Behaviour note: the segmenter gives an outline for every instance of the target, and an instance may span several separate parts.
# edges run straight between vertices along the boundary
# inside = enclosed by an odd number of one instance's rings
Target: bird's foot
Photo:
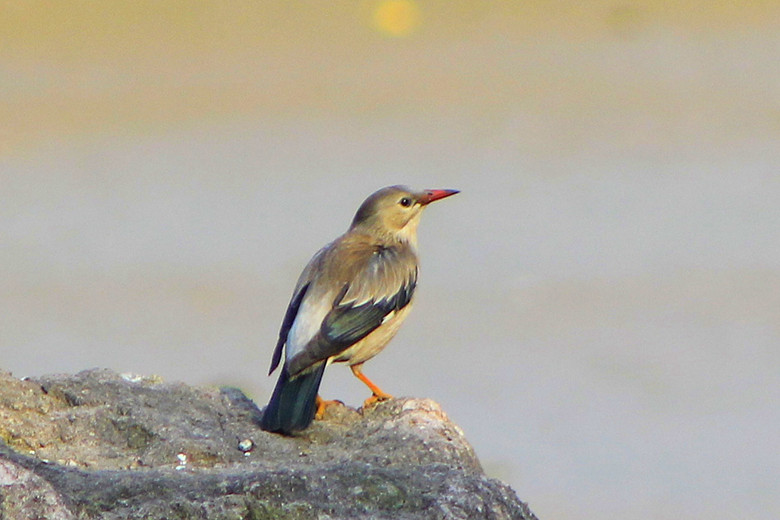
[[[384,392],[379,391],[381,392],[377,393],[373,393],[372,396],[365,400],[363,404],[363,408],[365,409],[379,402],[391,399],[393,398],[393,396]]]
[[[316,401],[316,405],[315,420],[322,420],[324,416],[327,407],[338,404],[343,406],[345,404],[339,400],[323,400],[318,394]]]

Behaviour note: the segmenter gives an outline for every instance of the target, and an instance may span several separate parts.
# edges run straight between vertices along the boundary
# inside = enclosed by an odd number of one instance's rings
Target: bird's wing
[[[332,355],[362,339],[380,325],[388,315],[403,308],[410,302],[416,286],[416,272],[399,285],[389,287],[379,294],[373,294],[370,300],[360,299],[363,303],[356,304],[356,300],[346,301],[345,297],[326,315],[321,327],[321,333],[336,351]],[[342,292],[347,295],[354,286],[345,285]]]
[[[284,317],[280,330],[278,340],[273,353],[271,365],[269,371],[269,375],[276,369],[280,362],[291,329],[295,324],[302,305],[311,285],[315,279],[320,265],[327,251],[328,245],[326,247],[317,252],[304,269],[299,278]]]
[[[379,327],[388,316],[404,307],[411,301],[417,280],[416,258],[411,250],[406,251],[402,248],[383,248],[350,258],[345,264],[351,267],[346,277],[329,277],[336,280],[347,278],[347,282],[323,292],[319,286],[320,279],[315,280],[304,298],[287,339],[287,360],[290,373],[295,374],[322,360],[335,356]],[[319,299],[316,293],[321,293]]]
[[[269,375],[276,369],[280,362],[287,336],[298,312],[301,303],[308,289],[310,282],[306,282],[302,287],[296,289],[286,311],[280,330],[278,340],[275,347],[269,371]]]

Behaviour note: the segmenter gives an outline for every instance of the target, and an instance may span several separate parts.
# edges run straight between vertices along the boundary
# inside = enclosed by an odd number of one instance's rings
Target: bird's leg
[[[315,403],[316,405],[315,419],[319,420],[323,419],[325,411],[327,407],[332,405],[337,404],[343,405],[344,403],[338,400],[323,400],[319,394],[317,394]]]
[[[375,403],[375,402],[384,400],[391,399],[393,396],[383,391],[377,386],[366,376],[362,373],[362,363],[349,366],[355,376],[368,386],[372,391],[373,395],[364,401],[364,408],[368,407]]]

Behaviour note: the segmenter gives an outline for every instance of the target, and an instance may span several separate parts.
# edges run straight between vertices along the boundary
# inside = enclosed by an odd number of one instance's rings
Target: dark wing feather
[[[410,303],[417,283],[417,271],[415,267],[413,275],[390,300],[393,309],[397,311],[400,310]]]
[[[287,309],[280,329],[279,336],[273,355],[271,365],[269,371],[269,375],[275,370],[280,363],[284,345],[287,340],[287,336],[298,312],[301,303],[311,283],[306,283],[293,297]]]
[[[376,302],[372,301],[356,306],[350,304],[336,307],[326,316],[321,328],[322,335],[337,351],[353,344],[362,339],[381,324],[385,316],[394,310],[394,298],[388,301],[384,299]]]

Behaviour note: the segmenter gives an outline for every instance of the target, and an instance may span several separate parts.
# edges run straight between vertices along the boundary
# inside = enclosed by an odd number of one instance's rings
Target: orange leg
[[[362,373],[362,363],[351,365],[350,368],[355,376],[368,386],[372,391],[373,395],[364,402],[364,408],[368,407],[375,403],[375,402],[384,400],[391,399],[393,396],[383,391],[377,386],[366,376]]]
[[[327,407],[335,404],[339,404],[343,405],[344,403],[340,401],[336,400],[325,400],[321,398],[318,393],[315,400],[316,406],[315,419],[319,420],[323,419],[325,412]]]

